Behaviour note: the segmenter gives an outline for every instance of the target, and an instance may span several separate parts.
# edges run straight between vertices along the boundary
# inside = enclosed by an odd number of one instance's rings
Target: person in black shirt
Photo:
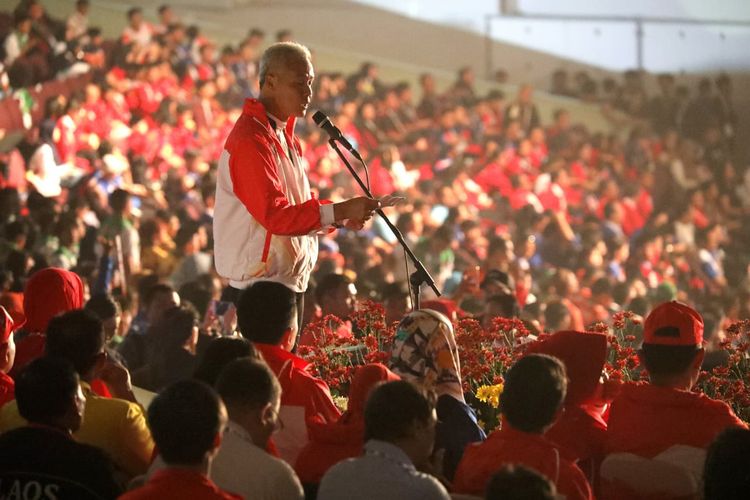
[[[97,448],[75,442],[71,434],[81,426],[86,400],[82,392],[78,376],[73,367],[66,360],[47,356],[34,361],[22,371],[16,383],[16,398],[20,414],[29,422],[28,426],[7,432],[0,437],[0,498],[32,498],[48,500],[62,499],[91,500],[114,499],[123,491],[116,479],[114,465],[104,452]]]

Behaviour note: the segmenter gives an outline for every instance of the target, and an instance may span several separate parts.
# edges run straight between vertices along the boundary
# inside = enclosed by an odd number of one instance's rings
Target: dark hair
[[[383,384],[373,389],[367,400],[364,413],[365,425],[365,440],[374,439],[392,442],[400,439],[409,437],[415,422],[428,422],[435,408],[435,399],[434,394],[429,394],[411,383],[406,381],[396,381]]]
[[[216,435],[221,431],[222,424],[221,399],[211,387],[201,382],[193,380],[182,380],[171,385],[155,397],[148,409],[148,423],[155,443],[165,462],[170,465],[194,465],[202,463],[207,452],[212,449]]]
[[[243,406],[254,408],[260,408],[280,397],[281,387],[276,377],[265,362],[248,357],[243,357],[230,362],[221,372],[215,386],[217,391],[228,407]]]
[[[563,302],[555,300],[548,303],[544,311],[545,329],[548,331],[554,331],[559,329],[565,318],[570,317],[570,312]]]
[[[47,355],[61,357],[72,363],[77,373],[83,377],[91,370],[96,362],[97,356],[102,351],[105,341],[105,337],[101,320],[90,311],[83,309],[77,309],[55,317],[49,322],[46,333],[46,343],[45,351]]]
[[[174,293],[174,289],[170,285],[163,283],[156,283],[147,289],[144,299],[144,303],[147,307],[151,305],[157,295],[161,293],[168,294]]]
[[[685,372],[694,360],[696,355],[700,351],[700,346],[691,345],[687,346],[677,346],[643,343],[640,352],[640,358],[649,374],[657,376],[664,376],[677,375]]]
[[[241,333],[244,337],[253,342],[276,345],[280,343],[286,330],[291,326],[297,314],[296,299],[294,292],[283,284],[269,281],[259,281],[244,290],[241,294],[237,305],[238,326]]]
[[[491,477],[485,495],[485,500],[553,500],[557,499],[555,485],[546,477],[537,471],[519,464],[504,466]]]
[[[74,368],[69,361],[58,357],[44,356],[33,361],[22,370],[15,383],[15,397],[20,415],[30,423],[45,423],[65,415],[71,405],[79,386],[79,378]]]
[[[556,358],[541,354],[530,354],[518,360],[506,373],[504,390],[501,395],[501,411],[512,427],[525,432],[540,433],[553,422],[555,415],[561,406],[566,396],[567,382],[564,365]]]
[[[168,351],[173,351],[181,348],[193,333],[193,328],[198,326],[198,317],[195,308],[189,305],[183,304],[178,306],[174,306],[167,309],[156,323],[150,327],[154,329],[159,347],[160,354],[168,354]]]
[[[348,277],[342,274],[332,273],[324,276],[319,282],[316,288],[316,300],[321,304],[322,299],[332,294],[341,287],[350,285],[353,282]]]
[[[127,18],[130,19],[136,14],[142,13],[142,9],[139,7],[131,7],[127,12]]]
[[[495,295],[487,299],[487,304],[495,304],[500,308],[501,316],[505,318],[519,318],[521,311],[516,298],[513,294],[504,294]]]
[[[747,464],[750,459],[750,430],[738,427],[730,427],[723,431],[709,446],[704,466],[704,500],[738,500],[747,498],[747,493],[750,488],[750,473],[747,468]]]
[[[246,338],[232,337],[219,337],[210,341],[202,355],[194,374],[194,378],[210,385],[214,386],[221,372],[229,363],[238,358],[251,357],[256,357],[254,346]]]
[[[171,8],[170,5],[166,4],[163,4],[158,7],[157,11],[159,14],[163,14],[163,13]]]
[[[127,205],[127,202],[130,198],[130,193],[123,189],[118,188],[111,193],[109,197],[109,204],[112,211],[116,213],[120,213],[124,212]]]
[[[98,293],[100,294],[93,295],[85,305],[84,309],[93,313],[102,321],[115,317],[118,313],[120,309],[119,305],[112,296],[104,293]]]

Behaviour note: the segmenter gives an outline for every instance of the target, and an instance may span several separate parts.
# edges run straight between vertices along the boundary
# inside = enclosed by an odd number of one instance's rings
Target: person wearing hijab
[[[558,446],[563,454],[570,460],[577,463],[590,480],[594,477],[593,468],[603,452],[604,441],[606,434],[607,424],[602,414],[606,407],[602,397],[604,385],[601,380],[607,353],[607,344],[606,335],[599,333],[572,331],[560,331],[529,345],[526,352],[550,355],[560,360],[565,367],[568,379],[567,393],[564,404],[564,410],[551,428],[544,435]]]
[[[17,328],[12,317],[4,307],[0,305],[0,407],[9,401],[14,400],[14,381],[8,374],[14,363],[16,349],[13,336],[13,332]]]
[[[43,355],[45,347],[45,334],[49,321],[57,315],[72,310],[82,308],[84,304],[84,288],[80,277],[75,273],[59,268],[45,268],[34,273],[27,282],[24,292],[23,310],[27,321],[24,328],[17,337],[16,353],[15,362],[10,374],[15,379],[19,373],[21,369],[33,360]]]
[[[337,421],[330,423],[317,419],[308,421],[309,442],[299,454],[295,466],[297,474],[306,489],[318,484],[326,472],[335,464],[345,459],[361,455],[364,443],[364,409],[367,398],[374,387],[381,383],[399,380],[399,376],[390,371],[386,366],[380,363],[374,363],[356,367],[350,387],[347,410]]]
[[[466,446],[470,443],[482,441],[487,437],[478,424],[476,414],[465,402],[461,381],[459,355],[452,324],[445,315],[433,310],[422,309],[409,314],[400,322],[394,341],[390,363],[391,370],[404,379],[421,385],[435,392],[437,397],[436,411],[438,419],[435,450],[445,449],[443,474],[451,481]]]

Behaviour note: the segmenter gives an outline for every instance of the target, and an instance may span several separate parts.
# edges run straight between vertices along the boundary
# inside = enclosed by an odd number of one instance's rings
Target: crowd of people
[[[434,309],[410,313],[407,277],[413,270],[387,226],[377,217],[360,231],[344,228],[319,236],[319,257],[299,312],[293,292],[278,283],[258,282],[230,301],[214,268],[213,225],[219,158],[246,99],[260,96],[260,59],[267,35],[254,28],[238,44],[219,47],[196,26],[186,26],[168,4],[157,9],[158,23],[148,23],[141,8],[129,9],[120,37],[108,41],[88,21],[88,0],[77,0],[65,22],[52,19],[38,0],[21,1],[3,45],[0,92],[5,99],[27,100],[31,84],[83,72],[92,76],[81,92],[24,105],[43,109],[41,121],[25,130],[21,141],[0,141],[0,303],[7,311],[0,341],[0,493],[48,487],[61,498],[113,498],[134,478],[141,486],[125,498],[179,497],[232,498],[225,490],[250,498],[351,498],[353,490],[377,498],[447,498],[448,491],[497,498],[553,498],[555,489],[570,498],[631,496],[616,474],[622,453],[634,453],[650,461],[625,466],[650,468],[674,445],[686,445],[703,452],[726,429],[707,454],[705,488],[724,499],[739,482],[721,453],[748,453],[746,428],[727,406],[690,392],[701,368],[722,343],[727,326],[750,315],[750,168],[739,154],[730,78],[702,79],[694,97],[670,75],[658,76],[659,95],[647,96],[640,73],[626,72],[623,83],[604,82],[605,101],[639,119],[629,130],[609,135],[589,130],[561,106],[551,123],[542,123],[531,85],[520,85],[516,95],[477,92],[472,68],[462,68],[450,88],[439,92],[433,74],[420,75],[417,89],[407,82],[383,82],[374,63],[365,63],[352,75],[316,69],[310,108],[323,110],[364,157],[368,187],[376,197],[398,194],[407,200],[387,212],[435,280],[444,297],[422,293]],[[507,372],[502,396],[503,428],[487,435],[463,395],[459,357],[451,321],[468,315],[491,329],[494,317],[520,318],[535,335],[556,332]],[[330,314],[345,320],[341,336],[357,335],[350,318],[363,298],[383,303],[388,323],[400,322],[390,364],[361,366],[352,379],[348,407],[342,415],[323,381],[310,375],[295,346],[314,343],[303,327]],[[625,309],[645,319],[642,358],[652,384],[621,392],[614,404],[597,392],[604,360],[595,334],[579,333]],[[301,162],[319,199],[346,200],[362,193],[328,144],[328,136],[308,118],[297,120]],[[563,72],[556,72],[551,93],[590,101],[597,91],[581,77],[572,91]],[[566,357],[570,349],[591,353],[591,374]],[[145,411],[133,386],[160,393]],[[277,42],[294,40],[293,32],[277,32]],[[29,463],[9,464],[22,450]],[[45,446],[65,450],[54,460]]]

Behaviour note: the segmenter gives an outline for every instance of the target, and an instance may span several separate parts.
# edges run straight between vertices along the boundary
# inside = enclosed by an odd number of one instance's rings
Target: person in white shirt
[[[144,21],[142,9],[137,7],[133,7],[127,11],[128,24],[123,31],[122,36],[122,41],[126,44],[134,44],[139,47],[145,47],[150,43],[152,35],[152,29],[150,25]]]
[[[66,22],[66,30],[65,37],[66,41],[71,41],[79,38],[86,34],[88,27],[88,22],[89,0],[76,0],[76,10],[68,18]]]
[[[283,425],[279,417],[281,388],[274,374],[264,362],[249,357],[235,360],[223,369],[216,383],[216,388],[225,403],[229,416],[228,426],[223,438],[221,448],[212,465],[211,479],[222,488],[248,498],[264,500],[291,500],[304,498],[304,492],[300,482],[291,466],[267,452],[271,435]]]
[[[30,34],[32,26],[32,21],[30,17],[24,14],[16,17],[15,22],[15,29],[4,39],[5,59],[5,65],[9,67],[20,57],[24,55],[35,46],[35,42],[31,39]]]

